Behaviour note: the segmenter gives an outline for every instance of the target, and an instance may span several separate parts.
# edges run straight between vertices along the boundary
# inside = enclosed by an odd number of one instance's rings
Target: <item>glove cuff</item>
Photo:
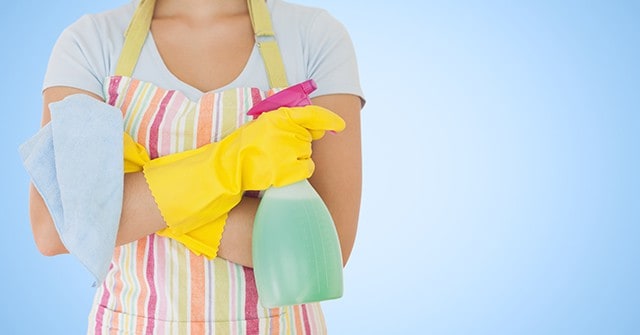
[[[196,255],[201,255],[211,259],[216,257],[228,215],[224,214],[222,217],[207,223],[195,229],[183,234],[175,234],[171,228],[167,228],[157,232],[158,235],[167,237],[175,240],[183,244]]]
[[[174,235],[178,236],[189,232],[211,222],[213,218],[219,218],[226,214],[239,203],[242,197],[240,190],[225,186],[221,179],[229,179],[227,175],[216,170],[212,162],[211,153],[206,146],[198,149],[154,159],[144,165],[143,170],[144,175],[156,203],[165,221]]]

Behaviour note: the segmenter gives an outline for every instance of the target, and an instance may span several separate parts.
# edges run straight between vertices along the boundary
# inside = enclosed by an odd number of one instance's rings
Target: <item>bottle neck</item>
[[[266,191],[264,196],[291,199],[315,198],[319,196],[315,190],[309,182],[306,179],[295,183],[280,187],[271,187]]]

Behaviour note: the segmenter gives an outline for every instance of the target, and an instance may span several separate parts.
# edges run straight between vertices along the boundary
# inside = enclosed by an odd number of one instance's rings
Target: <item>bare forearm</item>
[[[125,192],[122,215],[118,232],[117,245],[129,243],[165,228],[166,224],[154,200],[142,172],[126,174],[125,179]],[[218,257],[224,258],[230,261],[247,266],[252,267],[251,247],[253,224],[256,210],[260,201],[256,198],[245,197],[229,214],[218,252]]]
[[[142,172],[125,174],[124,185],[123,203],[121,217],[116,241],[116,245],[120,245],[132,242],[165,228],[166,224],[155,202]]]
[[[129,243],[165,228],[166,224],[152,196],[142,172],[125,174],[125,192],[122,215],[118,232],[117,245]],[[252,267],[251,247],[253,223],[259,200],[255,198],[244,197],[242,201],[229,214],[217,255],[233,262],[247,266]]]
[[[142,172],[125,174],[122,212],[116,240],[117,246],[132,242],[165,228],[166,225],[154,200]],[[242,202],[230,212],[220,246],[219,257],[247,266],[251,266],[251,237],[253,222],[258,202],[256,198],[244,198]],[[36,190],[32,188],[31,197],[31,221],[36,243],[40,251],[45,255],[51,256],[68,252],[62,243],[44,202]]]
[[[116,241],[117,245],[125,244],[136,240],[162,229],[166,226],[152,197],[142,173],[132,173],[125,175],[122,211]],[[51,216],[42,198],[32,185],[30,195],[30,209],[31,223],[35,241],[38,248],[44,255],[51,256],[68,252],[64,246],[58,234]]]
[[[249,267],[253,267],[252,256],[252,240],[253,224],[257,208],[259,203],[259,199],[250,197],[243,197],[243,199],[229,214],[224,230],[218,252],[218,257]]]

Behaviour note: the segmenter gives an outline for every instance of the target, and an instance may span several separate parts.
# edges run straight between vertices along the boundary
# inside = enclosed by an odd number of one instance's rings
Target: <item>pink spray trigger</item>
[[[308,95],[317,89],[317,86],[313,78],[305,81],[289,87],[261,101],[252,107],[247,113],[247,115],[253,116],[254,119],[264,112],[268,112],[283,107],[300,107],[310,105],[311,101]]]

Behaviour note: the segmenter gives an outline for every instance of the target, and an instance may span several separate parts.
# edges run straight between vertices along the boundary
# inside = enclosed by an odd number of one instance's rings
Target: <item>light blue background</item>
[[[640,334],[640,2],[611,0],[507,1],[330,1],[310,0],[298,2],[327,8],[349,28],[359,56],[362,83],[369,101],[363,113],[364,187],[359,235],[353,255],[345,271],[345,297],[324,304],[331,334]],[[27,210],[27,177],[18,158],[17,146],[38,129],[41,111],[40,86],[51,47],[62,29],[86,12],[94,12],[117,6],[125,1],[27,0],[4,3],[2,18],[2,95],[4,119],[0,142],[3,154],[3,233],[0,237],[2,271],[0,291],[0,331],[4,334],[83,334],[93,291],[89,274],[70,255],[47,258],[38,253],[32,241]]]

